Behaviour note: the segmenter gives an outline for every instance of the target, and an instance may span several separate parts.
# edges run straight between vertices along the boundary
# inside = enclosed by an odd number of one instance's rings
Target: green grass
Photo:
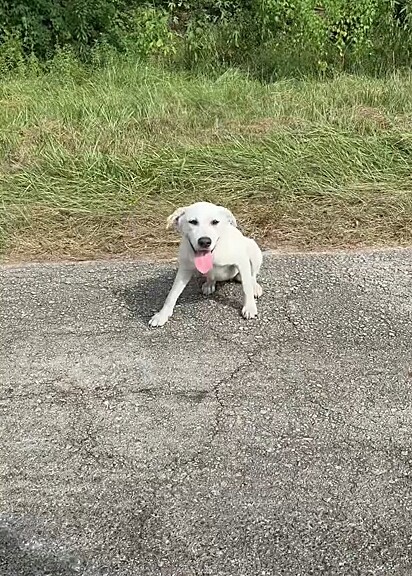
[[[235,211],[244,230],[255,235],[264,245],[303,249],[373,245],[400,245],[412,242],[412,73],[382,79],[342,76],[324,82],[315,80],[283,81],[264,85],[233,70],[214,78],[168,71],[149,65],[120,60],[92,73],[78,67],[58,73],[17,75],[2,80],[0,88],[0,247],[3,259],[86,258],[109,255],[167,254],[174,237],[165,235],[163,218],[176,206],[200,199],[224,203]]]

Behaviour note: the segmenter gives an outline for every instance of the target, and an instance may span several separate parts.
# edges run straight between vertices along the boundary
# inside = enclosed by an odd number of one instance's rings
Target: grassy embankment
[[[341,76],[329,81],[293,80],[264,85],[233,70],[213,79],[120,61],[116,64],[93,72],[82,71],[8,77],[0,85],[1,162],[0,167],[0,248],[2,260],[32,260],[173,254],[175,237],[164,232],[164,218],[175,206],[201,199],[222,203],[235,210],[242,228],[259,239],[263,246],[299,249],[343,247],[403,245],[412,242],[412,75],[398,75],[387,79]]]

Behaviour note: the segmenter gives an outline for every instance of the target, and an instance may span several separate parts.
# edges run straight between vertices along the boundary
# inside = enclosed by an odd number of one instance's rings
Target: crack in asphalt
[[[246,361],[242,363],[235,368],[227,375],[217,381],[207,395],[208,397],[213,396],[216,406],[214,417],[214,421],[209,439],[204,442],[199,450],[195,451],[192,455],[182,460],[177,457],[173,458],[166,477],[161,480],[159,479],[156,487],[153,487],[151,502],[156,501],[163,486],[169,483],[175,484],[180,480],[175,476],[178,471],[185,470],[183,474],[188,476],[187,467],[201,461],[202,456],[212,448],[213,444],[219,435],[220,427],[226,405],[223,399],[221,387],[234,380],[247,369],[253,368],[255,357],[263,350],[260,344],[254,351],[247,354]],[[144,530],[154,515],[149,515],[145,519],[140,531],[139,538],[143,545],[145,541]]]

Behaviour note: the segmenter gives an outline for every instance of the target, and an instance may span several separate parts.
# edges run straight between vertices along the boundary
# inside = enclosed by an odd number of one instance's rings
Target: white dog
[[[163,326],[172,315],[176,302],[196,270],[205,276],[206,280],[202,287],[203,294],[210,295],[215,291],[216,282],[232,280],[238,280],[242,282],[244,297],[243,316],[248,319],[256,317],[257,313],[255,298],[259,298],[262,294],[262,288],[257,282],[257,278],[262,262],[262,253],[254,240],[244,237],[237,227],[235,217],[228,209],[205,202],[199,202],[187,207],[178,208],[167,220],[167,227],[175,226],[182,236],[179,252],[179,267],[172,287],[161,310],[153,316],[149,322],[150,326]]]

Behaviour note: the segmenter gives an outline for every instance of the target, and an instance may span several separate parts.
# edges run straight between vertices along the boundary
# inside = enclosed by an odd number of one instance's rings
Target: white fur
[[[220,206],[204,202],[199,202],[187,207],[178,208],[167,220],[168,227],[175,226],[182,236],[179,252],[179,267],[172,287],[161,310],[153,316],[149,322],[150,326],[163,326],[172,315],[177,300],[192,277],[197,271],[194,264],[195,249],[199,249],[198,238],[207,237],[211,239],[211,244],[209,249],[213,251],[213,269],[208,272],[202,290],[205,295],[211,295],[215,290],[216,282],[234,280],[241,280],[244,294],[244,305],[242,311],[244,318],[254,318],[258,315],[255,299],[262,295],[262,288],[257,282],[257,278],[262,262],[262,253],[255,241],[242,235],[236,224],[236,219],[230,211]]]

